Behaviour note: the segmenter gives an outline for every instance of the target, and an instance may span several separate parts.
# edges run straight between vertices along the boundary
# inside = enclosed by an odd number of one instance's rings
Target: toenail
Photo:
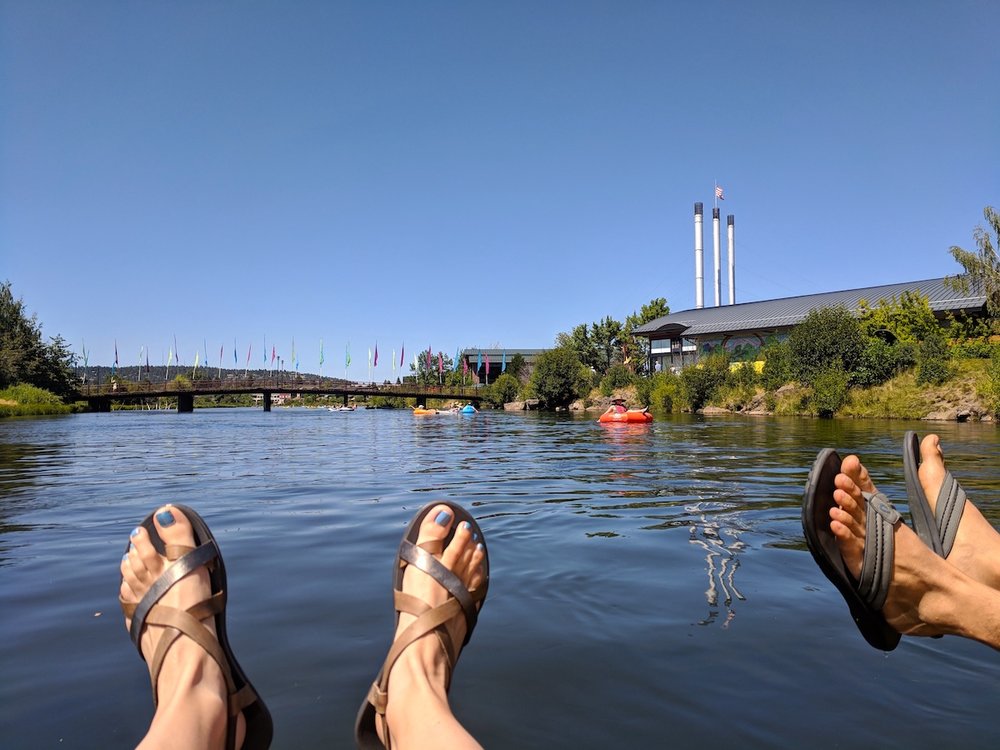
[[[467,521],[466,521],[462,523],[462,525],[463,529],[468,530],[472,529],[471,528],[471,524]]]
[[[136,551],[135,545],[130,543],[129,552],[133,552]]]
[[[441,526],[446,526],[450,522],[451,518],[451,514],[446,511],[440,511],[437,515],[434,522]]]
[[[128,561],[128,554],[123,554],[122,558],[122,562],[124,562]]]
[[[138,526],[131,531],[130,536],[131,537],[133,538],[138,536],[140,532],[140,530]]]
[[[480,542],[477,546],[477,550],[479,551],[483,551],[485,548],[483,544],[481,543]]]
[[[165,510],[156,515],[157,522],[163,527],[169,527],[175,523],[175,519],[171,511]]]
[[[472,537],[473,541],[478,541],[479,538],[477,533],[473,533]]]

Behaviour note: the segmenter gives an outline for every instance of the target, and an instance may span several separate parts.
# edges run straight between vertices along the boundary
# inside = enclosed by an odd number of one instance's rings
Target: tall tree
[[[976,291],[980,291],[986,296],[989,315],[994,318],[1000,317],[1000,262],[998,262],[998,250],[1000,250],[1000,215],[994,207],[986,206],[983,213],[988,226],[977,226],[973,234],[977,247],[977,251],[969,251],[957,246],[951,246],[950,251],[955,260],[964,267],[966,278],[959,277],[953,281],[960,290],[968,291],[970,284]]]
[[[591,338],[597,352],[598,364],[595,368],[600,375],[605,374],[616,361],[621,359],[619,350],[623,324],[607,315],[604,319],[591,325]]]
[[[633,331],[646,323],[669,314],[669,307],[665,298],[660,297],[652,299],[649,303],[642,305],[638,313],[634,312],[626,318],[622,334],[623,362],[633,371],[645,369],[648,362],[649,352],[649,339],[634,335]]]
[[[14,299],[10,282],[0,283],[0,389],[19,383],[25,383],[46,389],[60,396],[67,395],[72,387],[72,369],[75,360],[62,338],[57,336],[47,344],[43,341],[41,329],[36,315],[27,316],[22,299]]]

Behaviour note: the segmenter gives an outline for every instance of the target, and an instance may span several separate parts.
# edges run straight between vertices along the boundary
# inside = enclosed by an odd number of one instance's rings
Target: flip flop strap
[[[957,535],[967,496],[964,490],[949,470],[940,489],[935,506],[935,514],[942,547],[943,556],[947,557],[952,549]]]
[[[876,610],[881,611],[887,596],[893,570],[894,540],[893,527],[902,518],[883,493],[862,493],[866,504],[866,533],[861,574],[857,590],[864,600]]]
[[[169,589],[178,581],[198,568],[204,566],[219,557],[219,550],[214,541],[210,540],[180,557],[169,566],[152,585],[135,608],[130,628],[130,637],[141,655],[141,636],[149,612]]]

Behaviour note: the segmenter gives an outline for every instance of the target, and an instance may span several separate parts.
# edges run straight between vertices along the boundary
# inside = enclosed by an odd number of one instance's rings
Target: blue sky
[[[673,312],[694,307],[693,202],[706,204],[706,302],[713,305],[710,214],[715,181],[723,186],[723,264],[726,214],[735,214],[737,302],[952,275],[951,244],[970,248],[985,205],[1000,206],[1000,49],[995,41],[1000,5],[990,0],[890,3],[714,2],[74,2],[0,2],[0,271],[49,335],[61,334],[78,353],[85,341],[93,364],[124,363],[135,363],[143,346],[160,365],[176,339],[185,364],[206,346],[214,363],[223,344],[230,364],[234,338],[242,364],[250,344],[259,367],[264,340],[289,362],[293,337],[302,371],[316,372],[323,339],[327,374],[343,375],[344,349],[350,341],[353,379],[366,378],[367,348],[379,345],[378,379],[390,377],[389,352],[483,347],[547,347],[560,331],[610,315],[621,320],[654,297],[665,296]]]

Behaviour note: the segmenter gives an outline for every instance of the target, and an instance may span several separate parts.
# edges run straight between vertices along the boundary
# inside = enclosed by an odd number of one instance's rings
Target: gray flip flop
[[[809,474],[803,499],[802,524],[807,545],[816,563],[845,599],[858,629],[869,644],[882,651],[891,651],[897,646],[901,636],[886,621],[882,613],[892,576],[894,552],[894,527],[902,518],[883,493],[863,493],[866,506],[866,537],[860,578],[855,579],[846,566],[830,528],[829,510],[834,506],[834,479],[840,470],[841,460],[835,450],[829,448],[820,451]]]
[[[904,473],[911,517],[914,529],[922,541],[937,554],[946,559],[951,551],[956,537],[965,505],[966,493],[948,470],[932,511],[919,480],[918,473],[920,462],[919,439],[915,431],[906,431],[903,443]]]

